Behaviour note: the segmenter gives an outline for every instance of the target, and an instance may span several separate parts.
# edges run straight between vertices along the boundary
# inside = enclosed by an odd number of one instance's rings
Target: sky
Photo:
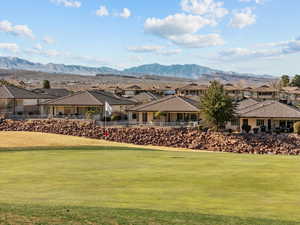
[[[0,56],[7,56],[20,57],[35,62],[50,63],[76,64],[95,67],[106,66],[121,69],[144,64],[158,63],[167,65],[176,64],[196,64],[222,70],[249,73],[274,75],[278,76],[284,74],[294,75],[300,73],[299,65],[300,57],[300,15],[298,11],[300,7],[300,0],[151,0],[15,0],[2,0],[0,4]]]

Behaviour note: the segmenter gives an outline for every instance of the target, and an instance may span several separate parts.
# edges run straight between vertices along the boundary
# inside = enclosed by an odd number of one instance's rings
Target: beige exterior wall
[[[258,128],[262,127],[257,125],[257,120],[263,120],[265,125],[267,129],[268,127],[268,120],[271,120],[271,123],[272,129],[280,127],[280,121],[291,121],[295,122],[300,121],[300,119],[298,118],[271,118],[273,119],[265,118],[240,118],[240,128],[242,128],[243,124],[243,120],[246,119],[248,120],[248,124],[250,125],[252,129],[254,128]]]
[[[84,116],[85,116],[86,112],[91,108],[96,108],[98,109],[100,113],[98,114],[102,114],[103,112],[103,107],[95,106],[77,106],[79,107],[71,106],[45,106],[43,110],[51,115],[52,115],[56,116],[61,114],[62,115],[73,115],[78,114]],[[54,113],[53,111],[54,108]]]
[[[155,112],[144,112],[147,113],[147,121],[143,121],[143,117],[144,113],[142,112],[137,112],[139,113],[135,113],[138,115],[136,120],[141,123],[146,122],[150,123],[152,122],[177,122],[177,115],[178,113],[184,114],[181,112],[177,112],[179,113],[174,112],[169,113],[169,115],[163,116],[159,119],[155,119],[154,116],[155,116]],[[198,120],[200,117],[200,115],[196,113],[185,113],[188,114],[194,114],[198,115]],[[168,121],[168,116],[170,120],[171,121]]]

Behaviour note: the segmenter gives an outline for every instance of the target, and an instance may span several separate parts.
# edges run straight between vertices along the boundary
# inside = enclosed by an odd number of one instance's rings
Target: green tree
[[[289,86],[290,82],[290,79],[288,75],[282,75],[281,78],[281,83],[283,87],[285,87]]]
[[[204,120],[207,124],[209,126],[217,130],[224,127],[226,122],[231,121],[235,116],[236,105],[230,97],[226,93],[223,86],[217,81],[212,81],[207,91],[204,96],[200,98],[200,109],[201,115]]]
[[[300,87],[300,75],[295,75],[293,79],[292,80],[291,85],[292,83],[292,86],[296,87]]]
[[[50,81],[48,80],[44,80],[43,83],[43,88],[46,89],[50,89],[51,88]]]

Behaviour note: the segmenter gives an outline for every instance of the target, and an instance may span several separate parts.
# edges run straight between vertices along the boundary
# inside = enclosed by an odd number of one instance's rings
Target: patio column
[[[16,113],[16,99],[14,97],[13,102],[13,115],[17,114]]]

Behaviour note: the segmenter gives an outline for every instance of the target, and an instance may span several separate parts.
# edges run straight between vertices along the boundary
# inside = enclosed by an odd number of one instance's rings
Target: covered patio
[[[201,120],[200,115],[199,105],[200,103],[192,99],[181,96],[169,96],[158,100],[145,104],[138,106],[128,110],[129,118],[130,121],[135,121],[141,124],[159,124],[159,125],[167,123],[184,123],[197,122]]]
[[[271,101],[257,102],[253,100],[248,100],[241,102],[238,109],[239,125],[240,130],[242,130],[244,126],[249,125],[253,131],[256,130],[263,132],[274,132],[272,131],[281,132],[292,132],[293,130],[294,123],[300,121],[300,111],[298,108],[285,104],[281,103],[277,101]]]
[[[129,106],[133,106],[135,103],[124,98],[119,97],[111,93],[106,92],[102,91],[86,91],[84,92],[80,92],[51,101],[46,102],[43,104],[42,111],[50,117],[56,117],[61,118],[65,117],[79,119],[88,119],[101,120],[105,117],[104,112],[105,102],[112,106],[113,113],[116,113],[120,115],[125,115],[125,111]]]

